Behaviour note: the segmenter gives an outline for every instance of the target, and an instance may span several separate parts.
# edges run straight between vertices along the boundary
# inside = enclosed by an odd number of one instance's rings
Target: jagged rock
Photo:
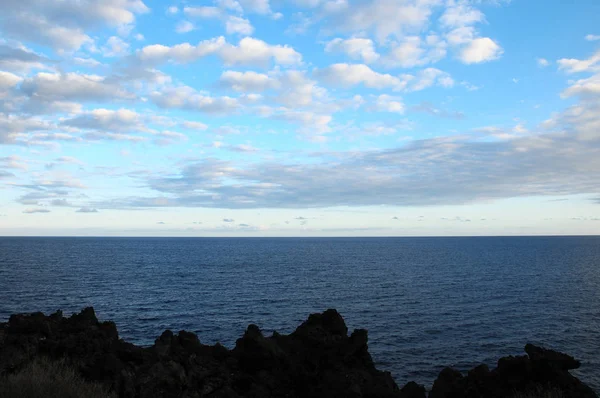
[[[465,385],[463,375],[457,370],[447,367],[442,370],[434,383],[431,391],[429,395],[430,398],[458,398],[464,396]]]
[[[102,383],[111,388],[120,397],[238,398],[243,397],[268,398],[282,397],[291,398],[425,398],[425,387],[409,382],[400,390],[389,372],[377,371],[368,350],[368,332],[363,329],[354,330],[350,336],[344,321],[338,312],[331,309],[319,314],[313,314],[290,335],[274,334],[266,338],[257,325],[250,325],[231,351],[219,344],[213,346],[203,345],[196,334],[184,331],[177,333],[167,330],[148,348],[139,347],[119,339],[114,322],[99,322],[92,307],[87,309],[66,319],[60,311],[48,316],[41,313],[13,315],[6,324],[0,323],[0,377],[18,370],[37,357],[65,358],[88,380]],[[549,385],[562,391],[566,397],[598,398],[591,389],[570,374],[567,370],[579,367],[580,363],[570,356],[528,344],[525,349],[529,356],[501,358],[496,369],[490,370],[484,365],[474,368],[466,376],[448,367],[441,372],[430,393],[431,398],[507,397],[518,391],[526,391],[541,385]]]
[[[425,387],[416,383],[411,381],[406,384],[401,390],[401,398],[426,398],[426,391]]]
[[[525,347],[525,351],[533,362],[544,362],[551,366],[555,367],[561,370],[570,370],[579,368],[581,365],[580,361],[575,360],[572,356],[555,351],[535,346],[531,344],[527,344]]]
[[[566,398],[597,398],[595,392],[589,387],[570,374],[567,370],[579,367],[580,363],[570,356],[558,352],[527,344],[525,348],[528,356],[510,356],[499,359],[497,367],[490,371],[487,366],[481,365],[469,371],[466,377],[456,370],[449,368],[443,370],[435,381],[429,398],[474,398],[481,397],[500,398],[513,396],[517,392],[525,392],[535,391],[541,388],[559,390]]]

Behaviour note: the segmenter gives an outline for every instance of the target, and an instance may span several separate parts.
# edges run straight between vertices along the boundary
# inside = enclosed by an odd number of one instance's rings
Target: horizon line
[[[529,237],[600,237],[600,234],[531,234],[527,235],[392,235],[370,236],[242,236],[238,235],[226,236],[141,236],[125,235],[121,236],[117,235],[46,235],[0,235],[0,239],[5,238],[145,238],[164,239],[168,238],[205,239],[225,239],[229,238],[250,239],[312,239],[331,238],[335,239],[342,238],[402,238],[499,238],[504,237],[508,238]]]

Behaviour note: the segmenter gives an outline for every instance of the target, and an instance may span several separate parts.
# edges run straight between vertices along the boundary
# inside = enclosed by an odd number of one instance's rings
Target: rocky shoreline
[[[528,344],[525,348],[526,355],[500,358],[495,370],[481,364],[464,375],[450,367],[442,370],[430,389],[411,382],[399,388],[390,373],[377,370],[368,351],[367,331],[363,329],[354,330],[350,335],[343,319],[337,311],[331,309],[319,314],[313,314],[289,335],[274,334],[266,338],[256,325],[250,325],[231,351],[220,345],[203,345],[194,333],[165,331],[151,347],[139,347],[119,339],[114,322],[99,322],[92,307],[86,309],[67,318],[60,311],[48,316],[41,313],[12,315],[7,323],[0,323],[0,378],[14,374],[37,358],[63,359],[69,362],[85,380],[101,384],[120,397],[191,397],[231,398],[238,397],[393,398],[439,398],[512,397],[546,389],[558,392],[562,397],[598,398],[593,390],[568,372],[580,366],[580,362],[565,354]]]

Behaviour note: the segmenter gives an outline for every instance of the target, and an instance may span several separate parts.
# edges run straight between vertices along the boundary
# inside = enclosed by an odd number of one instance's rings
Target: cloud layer
[[[597,32],[580,34],[567,55],[550,46],[526,47],[513,41],[519,31],[510,32],[499,22],[510,2],[455,0],[295,0],[286,4],[264,0],[216,0],[199,4],[159,4],[136,0],[25,0],[5,2],[0,17],[0,205],[22,218],[50,220],[65,214],[79,222],[103,222],[116,210],[210,209],[217,227],[254,230],[258,227],[234,212],[243,209],[317,209],[334,207],[393,206],[441,206],[496,202],[505,199],[578,195],[600,197],[600,56]],[[312,222],[312,215],[287,217],[302,226]],[[151,225],[172,225],[168,218],[156,218]],[[447,218],[456,222],[480,218]],[[229,209],[217,215],[215,208]]]

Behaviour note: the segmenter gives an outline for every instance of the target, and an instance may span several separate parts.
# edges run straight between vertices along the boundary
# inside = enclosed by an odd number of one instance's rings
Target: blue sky
[[[163,1],[122,0],[88,1],[13,0],[4,3],[0,23],[0,235],[248,236],[374,236],[600,234],[600,30],[597,26],[600,2],[590,0],[577,2],[508,0],[317,0],[271,1],[267,0]]]

